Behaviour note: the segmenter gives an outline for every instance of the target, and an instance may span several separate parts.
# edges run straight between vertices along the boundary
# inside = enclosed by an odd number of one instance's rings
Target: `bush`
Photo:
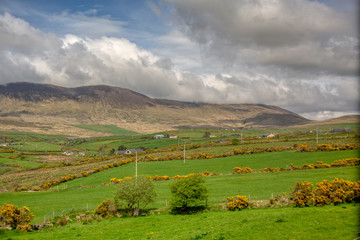
[[[247,208],[249,204],[249,200],[244,196],[242,196],[236,195],[238,196],[231,197],[227,197],[228,202],[227,204],[227,208],[232,211],[237,210],[239,210]]]
[[[177,213],[185,213],[193,211],[197,211],[204,208],[207,204],[207,200],[208,196],[207,194],[208,190],[205,184],[205,179],[197,175],[193,175],[188,177],[175,180],[170,186],[171,196],[171,208],[172,212]]]
[[[291,198],[294,202],[295,206],[300,207],[311,206],[314,200],[313,195],[313,184],[309,182],[305,181],[305,182],[296,183],[295,187],[291,193]]]
[[[303,182],[297,183],[294,189],[291,194],[291,198],[296,206],[303,207],[312,205],[319,206],[332,205],[336,205],[341,203],[352,202],[360,202],[360,182],[354,182],[348,181],[341,179],[336,178],[330,182],[327,180],[325,180],[316,184],[317,188],[313,191],[312,184],[309,182]]]
[[[100,215],[104,217],[113,217],[116,215],[117,211],[117,203],[112,202],[109,198],[98,205],[96,209],[94,211],[95,213]]]
[[[31,220],[32,220],[34,216],[26,206],[22,207],[24,208],[19,208],[14,205],[10,204],[4,203],[4,205],[0,207],[0,222],[2,226],[9,227],[12,229],[16,229],[23,232],[26,232],[31,229]]]
[[[233,168],[233,173],[235,174],[239,174],[252,173],[253,171],[252,169],[247,167],[243,168],[242,168],[237,167]]]
[[[358,185],[356,182],[346,181],[342,179],[335,178],[333,181],[329,182],[325,180],[319,183],[317,183],[317,187],[314,192],[315,198],[315,206],[322,206],[330,204],[335,205],[342,203],[355,201],[355,195]]]
[[[118,200],[119,206],[123,208],[124,210],[128,212],[133,216],[138,216],[141,209],[144,209],[147,205],[155,200],[156,196],[154,189],[154,185],[150,179],[142,178],[134,179],[125,177],[124,181],[120,182],[119,183],[115,193],[115,199]]]

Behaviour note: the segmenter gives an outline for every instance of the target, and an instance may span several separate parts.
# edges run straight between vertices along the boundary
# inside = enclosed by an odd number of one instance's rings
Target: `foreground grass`
[[[0,238],[5,239],[123,239],[295,239],[299,239],[303,240],[310,239],[324,240],[331,239],[354,239],[359,236],[359,223],[357,214],[360,209],[359,204],[345,204],[338,206],[315,207],[301,208],[291,208],[249,209],[233,212],[227,211],[207,212],[190,215],[179,215],[165,214],[134,218],[117,218],[95,222],[85,225],[78,223],[73,223],[63,227],[57,227],[45,229],[38,232],[21,233],[14,231],[0,231]]]
[[[273,195],[277,195],[290,192],[290,188],[294,187],[296,182],[305,181],[309,181],[313,183],[319,182],[325,179],[331,180],[336,177],[352,181],[358,181],[359,177],[359,167],[347,167],[343,168],[337,168],[310,170],[268,173],[258,173],[239,175],[232,174],[208,177],[205,179],[209,190],[208,204],[219,204],[227,197],[237,195],[250,196],[252,200],[267,200]],[[54,214],[55,216],[68,213],[72,211],[94,210],[99,203],[108,198],[113,199],[115,189],[116,185],[107,186],[92,188],[63,189],[59,188],[59,191],[31,192],[9,192],[0,194],[0,206],[4,203],[10,203],[20,207],[27,206],[35,215],[34,223],[39,223],[43,222],[44,216],[49,220]],[[157,194],[156,201],[149,206],[149,208],[162,208],[166,206],[166,201],[170,202],[170,193],[168,185],[172,181],[155,182],[155,190]]]

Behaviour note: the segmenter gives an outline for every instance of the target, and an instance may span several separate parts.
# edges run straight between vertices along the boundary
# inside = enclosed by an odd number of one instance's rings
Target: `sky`
[[[151,97],[193,102],[240,104],[247,103],[275,105],[294,112],[313,120],[321,120],[351,114],[359,114],[359,40],[358,23],[359,1],[355,0],[176,0],[56,0],[0,0],[0,84],[19,82],[47,83],[67,87],[74,87],[100,84],[127,88]]]

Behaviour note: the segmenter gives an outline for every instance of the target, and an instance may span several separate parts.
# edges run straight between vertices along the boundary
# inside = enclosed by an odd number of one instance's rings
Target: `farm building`
[[[118,151],[118,155],[127,155],[138,152],[142,152],[144,150],[140,149],[127,149],[124,151]]]
[[[161,139],[165,138],[165,136],[161,134],[157,135],[154,135],[153,138],[156,139]]]
[[[71,151],[65,151],[63,152],[62,153],[62,154],[68,156],[72,156],[74,153]]]
[[[329,132],[331,133],[347,133],[352,132],[352,129],[334,129]]]
[[[264,138],[270,138],[278,136],[278,134],[270,133],[265,133],[267,134],[263,134],[259,137]]]

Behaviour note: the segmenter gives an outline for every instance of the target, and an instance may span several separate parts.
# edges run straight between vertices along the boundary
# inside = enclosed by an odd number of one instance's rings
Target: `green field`
[[[359,232],[359,222],[356,214],[360,209],[359,205],[351,204],[347,204],[342,206],[328,206],[321,208],[312,207],[306,208],[281,208],[259,209],[250,209],[232,212],[206,212],[197,214],[180,216],[168,214],[153,215],[144,217],[132,218],[115,218],[98,222],[94,222],[85,225],[78,223],[73,223],[63,227],[56,227],[52,229],[45,229],[38,232],[23,233],[0,230],[0,238],[5,239],[124,239],[218,239],[253,239],[276,240],[280,239],[309,240],[315,239],[320,240],[326,240],[331,239],[342,240],[357,239]]]
[[[207,159],[188,159],[191,153],[202,153],[215,154],[232,153],[234,148],[286,147],[301,143],[316,146],[314,135],[307,132],[296,132],[292,129],[281,129],[279,138],[269,140],[256,138],[259,134],[276,131],[251,129],[239,131],[196,129],[177,130],[169,134],[179,135],[180,139],[151,139],[154,134],[142,135],[110,125],[78,125],[84,129],[114,134],[109,137],[70,139],[63,136],[50,136],[24,133],[12,134],[3,133],[3,138],[10,139],[16,144],[4,148],[4,153],[0,153],[0,172],[1,186],[14,185],[25,186],[35,180],[49,181],[69,173],[75,174],[118,161],[118,157],[104,155],[98,149],[99,145],[116,149],[121,145],[129,148],[148,147],[150,152],[138,154],[141,160],[146,153],[156,157],[162,157],[168,154],[182,156],[184,140],[186,144],[186,163],[182,160],[138,162],[138,176],[165,176],[186,175],[191,173],[214,172],[220,175],[205,177],[209,197],[207,202],[209,209],[201,213],[186,215],[175,215],[168,213],[167,204],[171,200],[169,185],[174,180],[154,182],[157,199],[147,207],[155,214],[136,218],[127,217],[104,220],[89,224],[71,223],[64,227],[47,228],[38,232],[22,233],[15,231],[0,230],[0,239],[90,239],[125,239],[287,239],[355,239],[359,235],[357,216],[360,206],[356,204],[346,204],[335,206],[301,208],[287,207],[252,209],[246,209],[239,212],[231,212],[220,209],[226,197],[238,195],[247,196],[251,201],[262,200],[268,201],[270,197],[284,193],[288,194],[297,182],[308,181],[314,184],[323,180],[332,180],[336,178],[353,181],[359,181],[360,166],[290,171],[267,173],[231,174],[234,167],[249,167],[256,171],[266,168],[289,168],[291,163],[297,166],[314,163],[318,161],[330,164],[336,160],[359,157],[359,150],[349,150],[322,152],[304,152],[296,151],[268,152]],[[111,177],[122,178],[135,175],[135,162],[114,168],[110,168],[86,177],[81,177],[53,187],[49,190],[37,192],[29,191],[20,192],[4,191],[0,193],[0,204],[10,203],[20,207],[27,205],[35,215],[33,223],[39,224],[56,216],[72,215],[87,211],[91,212],[105,199],[113,199],[116,185],[109,185]],[[348,135],[323,135],[318,143],[334,144],[359,143],[355,132]],[[83,157],[65,157],[59,152],[63,149],[86,152],[90,157],[83,161]],[[229,135],[242,133],[244,137],[253,137],[238,145],[228,145]],[[61,164],[66,164],[60,167],[42,169],[34,168],[44,165]],[[203,138],[204,131],[210,131],[216,138]],[[9,154],[6,149],[16,151]],[[8,158],[15,155],[19,156],[14,159]],[[25,177],[34,176],[30,179]]]
[[[209,204],[216,204],[220,203],[227,197],[237,195],[249,196],[253,200],[267,200],[273,195],[283,194],[281,192],[289,192],[296,182],[302,181],[319,182],[325,179],[331,180],[336,177],[357,182],[359,167],[346,167],[344,168],[337,168],[310,170],[268,173],[258,173],[239,175],[232,174],[207,177],[206,182],[209,189]],[[63,189],[67,186],[64,184],[53,189],[56,191],[38,192],[19,192],[1,193],[0,204],[7,203],[11,203],[20,206],[26,205],[34,212],[36,217],[34,221],[38,223],[42,221],[44,216],[51,217],[54,211],[56,215],[74,210],[79,211],[83,211],[87,209],[95,209],[99,203],[108,198],[113,198],[116,185],[91,188],[83,188]],[[158,208],[165,207],[166,200],[170,200],[170,194],[168,186],[170,181],[155,182],[157,197],[155,202],[148,207],[153,208]]]
[[[248,155],[239,155],[223,158],[191,160],[187,160],[185,165],[183,160],[162,161],[156,162],[138,162],[138,172],[139,176],[152,176],[157,175],[162,176],[166,175],[172,177],[178,175],[186,175],[192,173],[201,173],[206,170],[220,174],[231,174],[233,167],[249,167],[255,170],[259,170],[266,167],[273,168],[288,168],[292,162],[295,166],[300,166],[304,164],[311,164],[317,161],[322,161],[329,164],[336,160],[350,158],[358,157],[359,153],[356,149],[349,151],[323,152],[283,152],[263,153]],[[85,178],[76,179],[66,184],[69,188],[83,186],[95,186],[104,183],[109,183],[110,179],[114,177],[119,178],[123,178],[126,176],[135,176],[135,163],[131,163],[117,168],[108,169],[108,170],[91,175]]]
[[[27,151],[61,151],[61,146],[54,144],[46,142],[24,142],[23,144],[19,145],[14,145],[13,148],[18,150]]]

